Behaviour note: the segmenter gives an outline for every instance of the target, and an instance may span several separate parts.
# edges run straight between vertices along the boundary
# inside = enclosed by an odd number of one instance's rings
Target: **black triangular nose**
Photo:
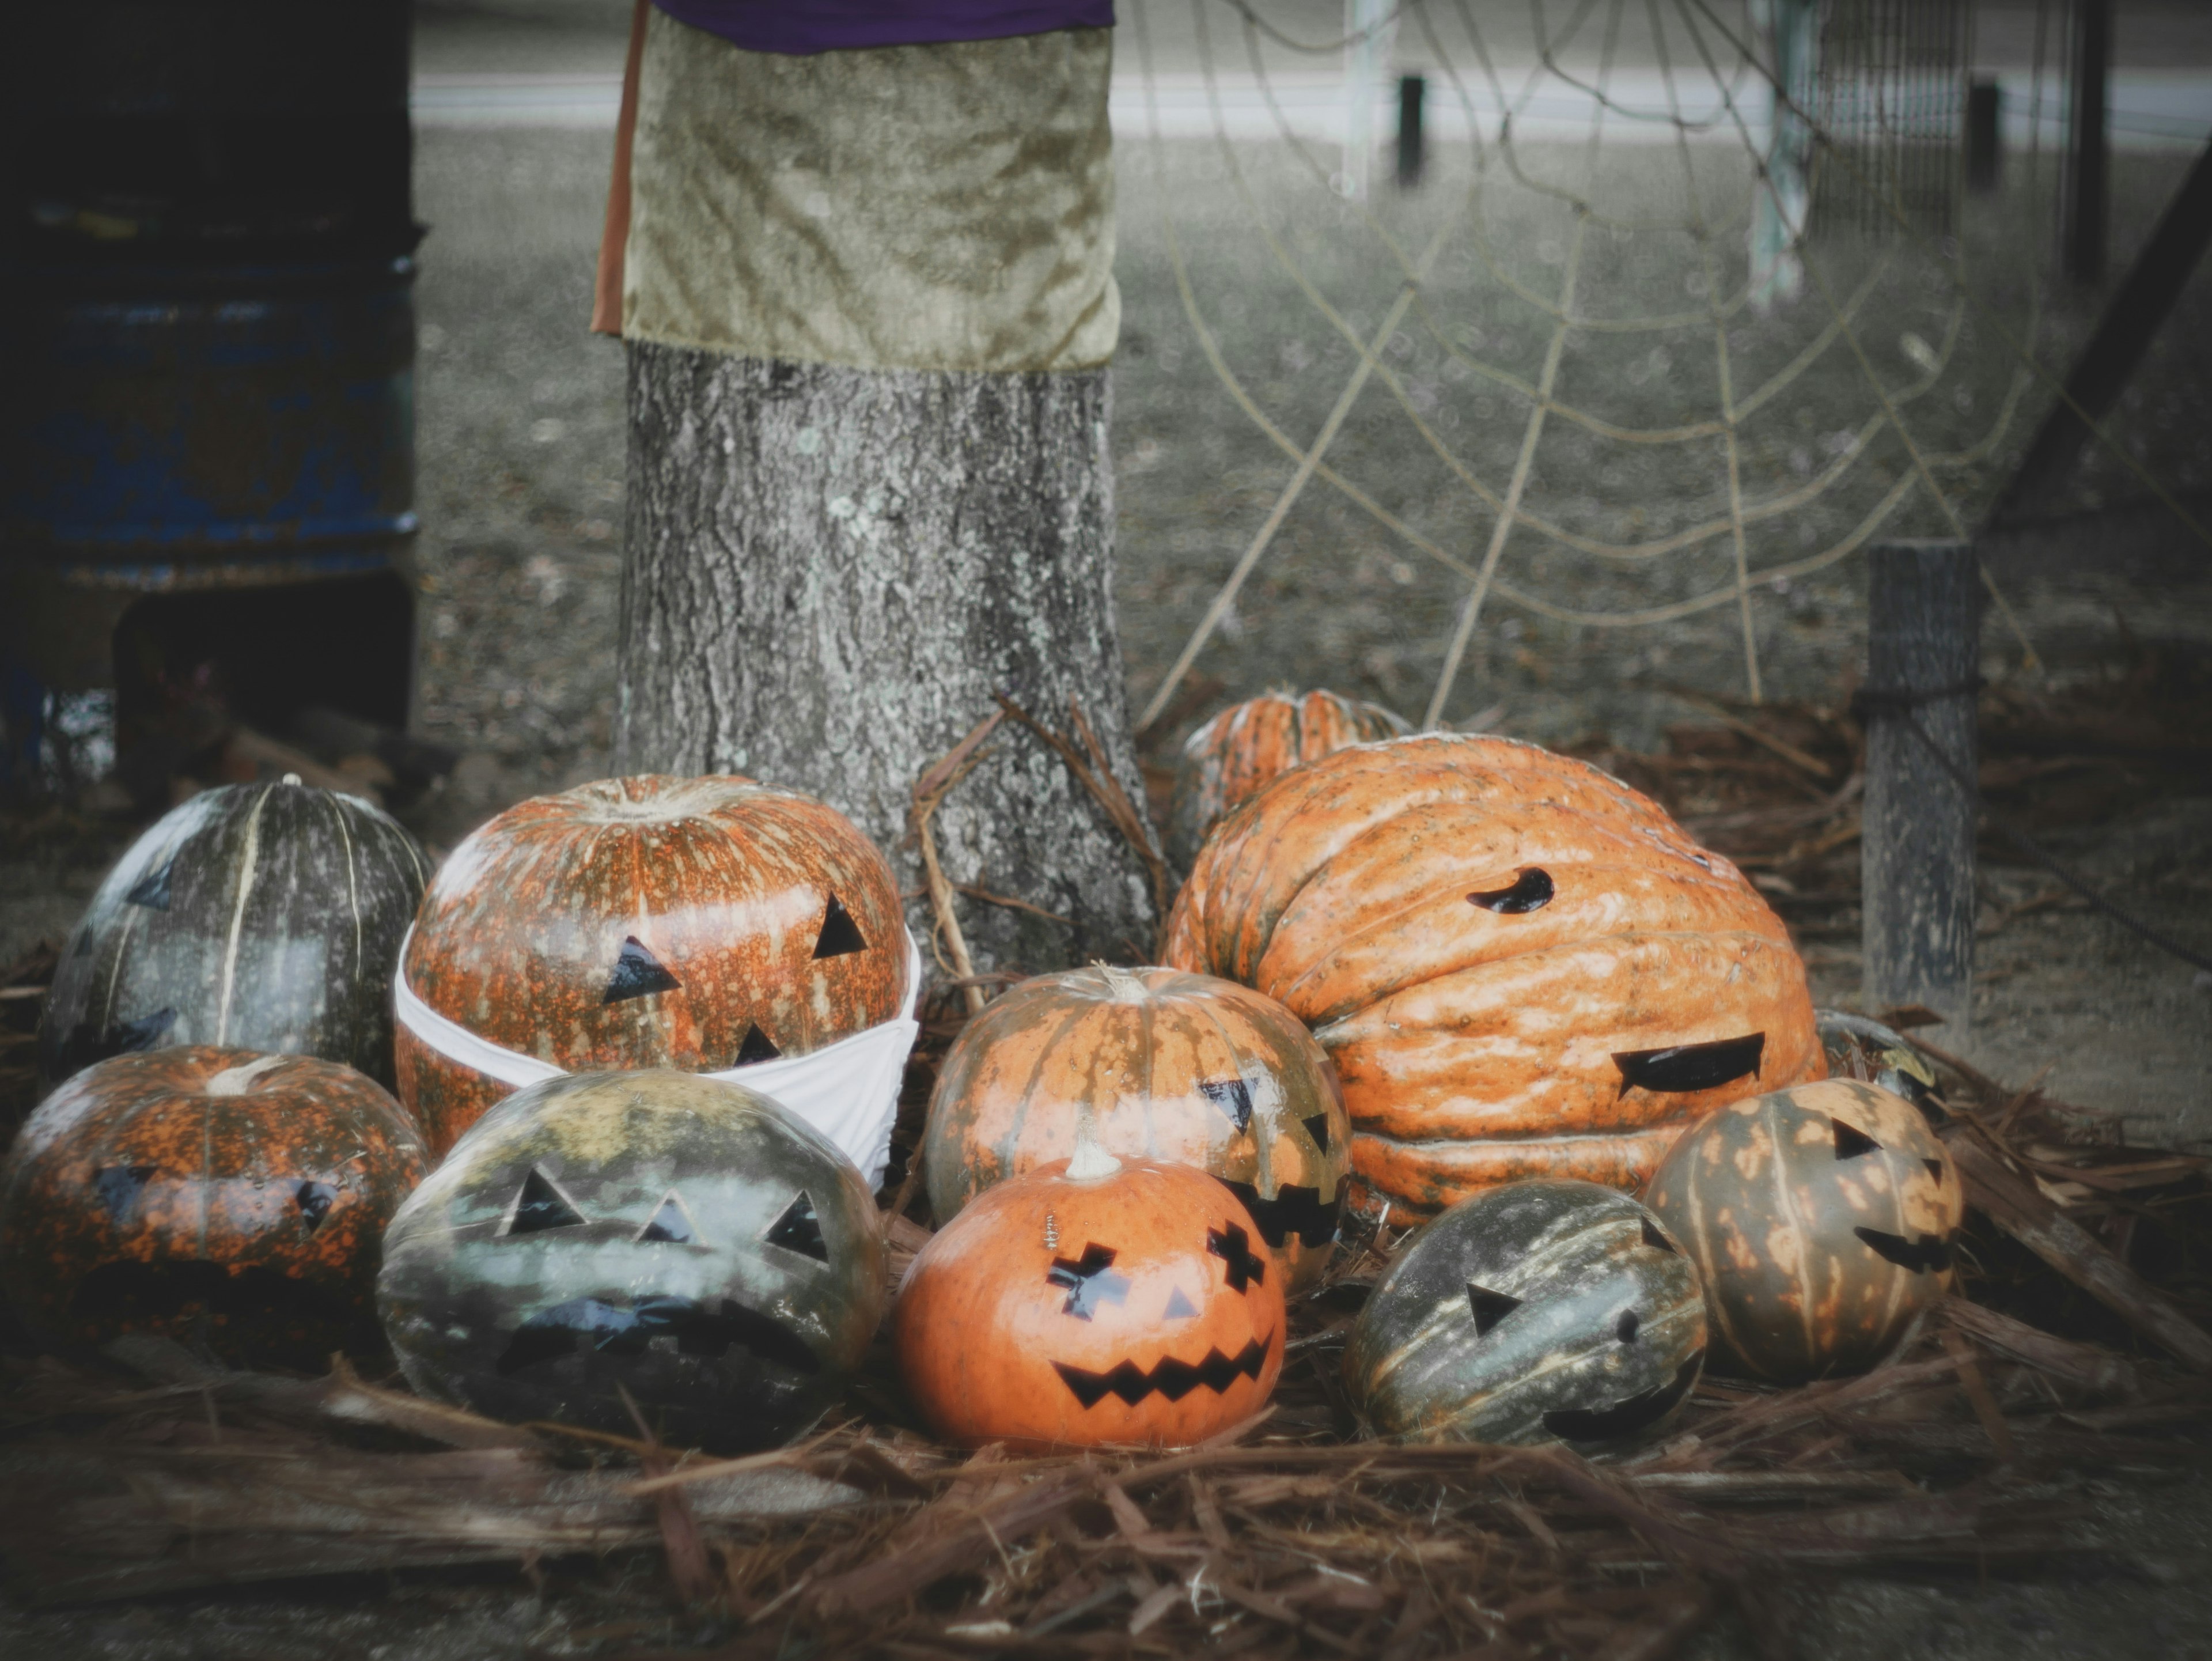
[[[696,1233],[680,1202],[672,1193],[665,1198],[653,1217],[635,1238],[641,1242],[688,1244],[695,1242]]]
[[[756,1023],[751,1024],[737,1055],[734,1065],[745,1066],[779,1058],[781,1051]]]
[[[681,983],[634,936],[626,938],[603,995],[603,1005],[675,989]]]
[[[867,943],[852,917],[833,892],[829,896],[823,919],[812,956],[817,960],[866,951]]]

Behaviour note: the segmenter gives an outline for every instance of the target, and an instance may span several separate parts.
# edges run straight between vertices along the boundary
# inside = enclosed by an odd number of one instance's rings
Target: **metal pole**
[[[1962,1036],[1970,1025],[1975,931],[1976,715],[1981,593],[1973,546],[1968,542],[1877,543],[1869,553],[1869,659],[1863,708],[1867,733],[1863,841],[1863,996],[1869,1010],[1920,1003],[1942,1016],[1950,1032]]]
[[[2107,83],[2112,33],[2111,0],[2075,0],[2077,27],[2065,250],[2066,273],[2081,282],[2094,282],[2102,275],[2105,262],[2107,214]]]
[[[1993,192],[1999,186],[2001,171],[2001,100],[1999,84],[1995,79],[1973,80],[1968,86],[1966,115],[1966,180],[1968,190],[1978,193]]]
[[[1399,87],[1399,120],[1396,162],[1396,184],[1401,188],[1413,188],[1421,183],[1425,165],[1424,106],[1425,90],[1425,78],[1419,75],[1402,75]]]

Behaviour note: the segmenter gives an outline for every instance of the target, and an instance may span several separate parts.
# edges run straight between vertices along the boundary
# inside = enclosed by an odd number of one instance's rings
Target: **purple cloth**
[[[999,39],[1077,27],[1111,27],[1115,22],[1112,0],[653,0],[659,9],[682,22],[715,34],[745,50],[794,56],[812,55],[829,50]]]

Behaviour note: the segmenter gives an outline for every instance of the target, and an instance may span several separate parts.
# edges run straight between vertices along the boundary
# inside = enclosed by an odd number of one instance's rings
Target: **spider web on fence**
[[[1258,203],[1224,115],[1221,68],[1211,25],[1222,6],[1234,12],[1254,83],[1286,149],[1318,189],[1334,193],[1328,167],[1285,113],[1261,43],[1315,57],[1340,53],[1350,40],[1297,41],[1242,0],[1191,0],[1198,57],[1218,151],[1235,192],[1278,268],[1357,359],[1316,436],[1303,442],[1263,405],[1224,355],[1169,213],[1158,90],[1144,8],[1130,9],[1146,94],[1164,243],[1186,320],[1232,402],[1295,468],[1140,716],[1140,729],[1158,720],[1315,478],[1466,584],[1422,725],[1438,726],[1486,609],[1500,601],[1561,623],[1612,629],[1656,625],[1724,606],[1737,608],[1749,697],[1763,696],[1753,605],[1758,592],[1840,563],[1919,503],[1956,539],[1968,538],[1960,477],[2001,450],[2032,386],[2063,390],[2029,349],[2041,321],[2041,284],[2030,277],[2026,319],[2014,324],[1967,278],[1964,240],[1933,241],[1891,200],[1898,234],[1867,252],[1864,272],[1845,283],[1822,246],[1791,239],[1811,292],[1786,314],[1759,319],[1751,275],[1723,292],[1760,196],[1778,204],[1750,105],[1781,85],[1756,55],[1741,0],[1723,17],[1711,0],[1528,0],[1538,55],[1510,87],[1468,0],[1401,6],[1388,21],[1413,23],[1472,140],[1468,186],[1421,246],[1411,248],[1364,203],[1356,208],[1370,245],[1401,279],[1379,326],[1363,330],[1331,300]],[[1710,473],[1717,509],[1662,533],[1625,540],[1532,503],[1528,488],[1540,453],[1563,432],[1613,445],[1668,451]],[[1487,536],[1455,551],[1394,511],[1328,458],[1371,380],[1380,382],[1429,452],[1490,517]],[[1562,356],[1576,337],[1683,336],[1709,338],[1716,396],[1668,423],[1633,425],[1560,395]],[[1431,420],[1385,350],[1408,324],[1468,374],[1506,395],[1523,411],[1510,468],[1486,473]],[[1856,410],[1827,462],[1804,480],[1765,491],[1746,486],[1745,434],[1817,368],[1832,375],[1841,362],[1851,374]],[[1592,235],[1632,239],[1662,232],[1688,237],[1697,266],[1686,285],[1705,302],[1692,309],[1601,315],[1579,291]],[[1510,557],[1556,550],[1629,572],[1719,545],[1727,553],[1727,580],[1662,603],[1595,609],[1556,599]],[[1431,281],[1440,255],[1463,243],[1495,291],[1536,313],[1546,345],[1534,376],[1480,356],[1431,302]],[[1995,415],[1979,435],[1937,448],[1909,417],[1947,378],[1971,312],[2013,360]],[[1598,191],[1607,125],[1662,125],[1678,155],[1683,204],[1672,216],[1608,210]],[[1948,284],[1950,295],[1936,344],[1918,343],[1914,376],[1892,386],[1869,358],[1866,334],[1875,299],[1906,262]],[[1489,193],[1510,189],[1550,198],[1572,215],[1556,282],[1547,292],[1518,272],[1487,234]],[[1540,89],[1558,82],[1592,108],[1577,180],[1550,177],[1557,147],[1526,147],[1514,131]],[[1785,558],[1755,557],[1754,536],[1844,491],[1863,499],[1863,508],[1825,547]],[[1664,96],[1656,109],[1615,94],[1616,45],[1631,5],[1643,9]],[[1691,149],[1693,139],[1741,147],[1747,176],[1731,200],[1710,203]],[[1802,340],[1781,366],[1741,385],[1744,332]],[[1857,166],[1803,106],[1782,94],[1776,100],[1812,130],[1816,170]],[[1599,42],[1595,72],[1578,74],[1561,59],[1595,26]],[[1692,76],[1713,96],[1710,110],[1686,112],[1680,82]],[[2179,514],[2171,496],[2099,428],[2096,435]],[[1988,585],[2027,663],[2035,656],[2003,596]],[[1869,482],[1876,446],[1886,445],[1894,479]],[[2030,175],[2039,179],[2040,158],[2031,137]],[[1859,195],[1882,182],[1853,174]],[[1449,50],[1440,11],[1457,27]],[[1486,124],[1478,92],[1499,113]]]

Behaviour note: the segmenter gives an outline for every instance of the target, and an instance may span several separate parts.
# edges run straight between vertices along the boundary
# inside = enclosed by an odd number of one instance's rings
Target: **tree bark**
[[[1009,693],[1040,719],[1066,730],[1078,701],[1133,801],[1145,800],[1129,728],[1112,593],[1109,373],[985,374],[872,369],[748,358],[632,341],[629,357],[628,503],[615,749],[622,771],[740,772],[815,794],[848,815],[894,859],[918,940],[927,940],[930,920],[908,820],[914,781]],[[1023,901],[1067,921],[963,896],[959,918],[977,966],[1036,970],[1096,958],[1148,960],[1156,918],[1143,863],[1057,756],[1011,722],[935,816],[933,830],[951,881]]]

